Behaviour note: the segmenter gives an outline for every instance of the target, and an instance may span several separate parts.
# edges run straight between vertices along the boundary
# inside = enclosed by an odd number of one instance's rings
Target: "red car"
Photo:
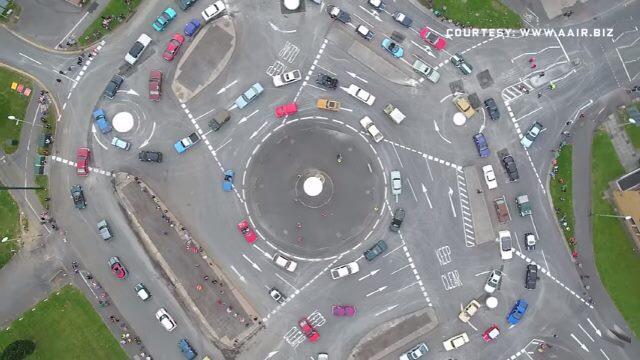
[[[343,317],[341,316],[351,317],[355,316],[356,312],[356,308],[352,305],[332,305],[332,313],[334,316]]]
[[[114,257],[109,258],[108,263],[109,266],[113,274],[119,279],[123,279],[127,276],[127,272],[123,265],[120,263],[119,258],[114,256]]]
[[[184,42],[185,39],[183,35],[176,33],[172,37],[167,46],[162,56],[166,61],[172,61],[175,57],[181,46]]]
[[[153,101],[160,101],[162,82],[162,72],[159,70],[152,70],[149,75],[149,99]]]
[[[275,116],[278,118],[285,117],[283,116],[291,115],[296,113],[298,109],[296,103],[292,102],[287,104],[282,105],[275,108]]]
[[[240,232],[248,243],[251,244],[255,242],[257,238],[256,234],[252,228],[251,230],[251,228],[248,221],[244,220],[237,224],[237,227]]]
[[[427,27],[426,27],[422,29],[420,33],[420,37],[426,42],[433,47],[438,50],[443,50],[446,46],[446,40],[438,35]]]
[[[309,340],[311,342],[315,342],[319,339],[320,335],[319,334],[313,327],[307,318],[303,318],[299,320],[298,324],[301,330]]]
[[[87,176],[89,173],[88,164],[90,156],[90,151],[88,148],[82,147],[84,148],[78,148],[77,151],[77,162],[76,166],[77,170],[77,175],[82,176]]]
[[[482,336],[485,342],[490,342],[499,336],[500,332],[500,331],[496,324],[494,324],[486,330],[484,332]]]

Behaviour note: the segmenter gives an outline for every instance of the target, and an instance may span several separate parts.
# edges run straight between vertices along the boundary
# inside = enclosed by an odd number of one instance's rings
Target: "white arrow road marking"
[[[250,114],[246,116],[239,120],[241,121],[237,122],[240,124],[245,122],[246,121],[252,116],[259,112],[258,108],[257,110],[256,110]]]
[[[579,341],[577,337],[572,333],[570,333],[570,336],[579,344],[581,348],[587,352],[589,352],[589,350],[586,346],[586,345]]]
[[[242,254],[243,258],[244,258],[253,265],[252,266],[252,267],[261,272],[262,272],[261,268],[254,262],[250,259],[244,254]]]
[[[131,95],[139,96],[139,95],[135,90],[131,89],[127,90],[118,90],[118,93],[125,93]]]
[[[267,124],[267,122],[265,122],[261,127],[251,134],[250,139],[253,139]]]
[[[380,292],[384,291],[387,287],[388,286],[384,286],[382,287],[381,287],[374,291],[366,295],[366,297],[368,297],[379,292]]]
[[[412,44],[424,51],[429,55],[434,58],[436,58],[436,56],[432,51],[430,47],[418,44],[416,42],[412,41],[411,42]]]
[[[434,126],[435,130],[442,139],[448,143],[451,144],[451,141],[445,138],[440,132],[440,130],[436,120],[434,120]]]
[[[235,80],[229,84],[221,88],[217,93],[218,95],[223,93],[229,88],[234,85],[239,81],[237,79]]]
[[[272,259],[273,256],[260,248],[259,246],[254,243],[253,246],[253,247],[257,249],[266,257],[270,259]]]
[[[100,141],[97,135],[96,136],[97,131],[95,125],[96,124],[92,124],[92,132],[95,139],[101,147],[102,147],[106,150],[108,150],[107,146],[103,145]]]
[[[397,303],[396,305],[390,306],[379,312],[374,315],[377,316],[378,316],[389,311],[390,311],[399,306]]]
[[[358,281],[361,281],[369,277],[374,275],[380,271],[380,269],[377,269],[370,272],[370,273],[358,279]]]
[[[594,325],[590,318],[587,318],[588,323],[592,326],[595,331],[597,335],[601,337],[602,336],[602,332]]]
[[[422,189],[423,192],[428,202],[430,208],[433,209],[433,207],[427,192],[427,189],[423,183],[421,183]]]
[[[156,122],[153,123],[152,131],[149,137],[140,145],[138,149],[140,149],[148,145],[149,142],[153,136],[156,128]]]
[[[587,335],[592,342],[596,342],[595,341],[590,335],[581,325],[581,324],[578,323],[579,328]]]
[[[277,31],[283,33],[294,33],[298,30],[282,30],[277,26],[274,24],[270,22],[268,22],[271,28],[275,31]]]
[[[278,351],[271,351],[264,360],[268,360],[272,358],[272,357],[278,353]]]
[[[347,72],[349,71],[345,72],[352,77],[361,81],[365,83],[368,83],[368,81],[360,77],[354,73],[352,72]],[[345,90],[346,92],[346,89]]]
[[[229,267],[231,267],[231,268],[236,274],[240,279],[242,281],[245,283],[246,283],[246,281],[244,277],[244,276],[241,275],[236,269],[233,265]]]
[[[452,195],[453,195],[453,191],[451,187],[449,187],[449,189],[448,194],[452,210],[454,217],[458,217],[457,216],[453,202]]]

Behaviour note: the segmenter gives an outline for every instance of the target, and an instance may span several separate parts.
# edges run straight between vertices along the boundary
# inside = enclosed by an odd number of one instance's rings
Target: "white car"
[[[296,82],[302,79],[300,70],[294,70],[280,75],[277,75],[273,76],[273,83],[275,87],[279,87]]]
[[[468,335],[464,332],[451,338],[443,342],[443,345],[446,351],[450,351],[460,347],[469,342],[469,340]]]
[[[459,313],[459,319],[463,322],[467,323],[470,319],[470,318],[474,316],[477,312],[481,305],[480,304],[477,300],[473,299],[472,299],[470,303]]]
[[[357,273],[359,270],[359,265],[354,261],[334,268],[330,270],[332,279],[337,279],[353,274]]]
[[[367,40],[371,40],[374,36],[374,34],[370,29],[363,25],[359,25],[356,29],[355,31],[362,37]]]
[[[213,3],[213,4],[209,6],[201,13],[203,18],[205,22],[209,22],[225,10],[226,7],[222,1],[217,1]]]
[[[148,300],[151,296],[150,292],[148,290],[142,283],[138,283],[134,288],[134,290],[139,298],[144,301]]]
[[[164,308],[160,308],[155,314],[156,318],[167,331],[173,331],[177,326],[175,322],[172,318],[167,312]]]
[[[488,278],[484,287],[484,291],[490,294],[491,294],[497,289],[500,284],[502,276],[502,272],[500,270],[494,269],[490,274]]]
[[[150,43],[152,39],[146,34],[142,33],[126,55],[125,56],[125,61],[133,66],[135,64],[143,52],[147,47]]]
[[[286,270],[286,271],[293,272],[297,268],[297,264],[296,262],[284,257],[278,253],[276,253],[273,258],[274,263],[278,266]]]
[[[497,180],[492,165],[486,165],[482,167],[482,169],[484,176],[485,181],[487,185],[488,189],[496,189],[498,186]]]
[[[354,84],[351,84],[347,90],[347,93],[353,96],[359,100],[369,105],[373,105],[375,101],[375,96],[372,95],[366,91]]]
[[[498,232],[498,241],[499,241],[501,260],[507,260],[512,259],[513,255],[512,239],[509,231],[505,230]]]
[[[317,357],[317,360],[329,360],[329,357],[327,353],[319,353]]]
[[[536,121],[532,124],[528,130],[523,136],[521,140],[521,144],[525,149],[529,148],[544,129],[543,125]]]
[[[410,350],[406,353],[401,355],[398,360],[415,360],[420,358],[424,356],[429,350],[426,344],[425,343],[421,343],[416,346]]]
[[[384,137],[383,136],[379,130],[368,116],[364,116],[360,121],[360,123],[365,130],[372,136],[373,140],[377,143],[381,141]]]
[[[401,176],[400,172],[396,170],[397,171],[391,171],[390,173],[391,191],[393,195],[399,195],[401,194],[402,186]]]
[[[113,137],[111,144],[117,148],[128,151],[130,149],[131,145],[131,143],[117,137]]]

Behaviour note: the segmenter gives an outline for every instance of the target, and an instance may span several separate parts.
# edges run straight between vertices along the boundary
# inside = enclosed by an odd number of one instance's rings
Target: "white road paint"
[[[259,109],[256,109],[255,111],[248,115],[240,119],[238,123],[240,124],[245,122],[246,121],[252,116],[259,112]]]
[[[421,281],[416,281],[397,290],[399,292],[411,287],[415,285],[420,285],[421,283]],[[430,302],[429,302],[429,304],[432,304]],[[432,305],[430,305],[428,305],[430,306]]]
[[[229,138],[229,139],[213,151],[217,152],[216,153],[220,150],[226,145],[232,141],[232,138]]]
[[[433,207],[430,199],[427,192],[427,189],[423,183],[421,183],[422,189],[423,192],[427,200],[428,204],[431,210]]]
[[[550,274],[549,266],[543,249],[541,249],[541,253],[543,258],[544,263],[545,261],[545,266],[547,270],[548,274]]]
[[[280,351],[271,351],[264,360],[268,360],[270,359],[278,353]]]
[[[414,190],[411,183],[408,178],[406,180],[409,186],[414,198],[417,203],[418,201],[418,199]]]
[[[601,349],[599,349],[601,353],[605,358],[606,360],[610,360],[610,359],[605,352]]]
[[[97,135],[97,130],[94,123],[93,125],[92,123],[92,132],[95,139],[100,146],[106,150],[108,150],[108,147],[101,143]]]
[[[299,294],[300,291],[294,286],[291,284],[279,274],[277,273],[275,273],[276,277],[277,277],[287,285],[293,289],[296,295]]]
[[[480,276],[490,273],[492,271],[484,271],[479,273],[478,273],[473,276],[477,276],[475,277]]]
[[[389,306],[383,310],[373,315],[376,316],[376,317],[394,309],[400,305],[396,304],[395,305]]]
[[[522,252],[521,245],[520,247],[520,242],[518,238],[517,232],[514,232],[514,235],[516,239],[516,244],[518,248],[518,251],[521,252]]]
[[[372,271],[366,275],[358,279],[358,281],[361,281],[365,279],[375,275],[376,274],[381,270],[379,269],[377,269]]]
[[[273,255],[270,254],[259,247],[258,245],[254,243],[252,246],[263,254],[266,258],[271,259],[273,258]]]
[[[377,293],[384,291],[387,287],[388,286],[383,286],[367,294],[366,297],[369,297]]]
[[[265,122],[264,122],[262,126],[260,126],[257,130],[253,132],[249,139],[252,139],[269,123]]]
[[[283,30],[281,29],[276,25],[269,21],[270,22],[268,22],[271,28],[275,31],[277,31],[283,33],[294,33],[298,31],[296,30]]]
[[[581,348],[587,352],[589,352],[589,350],[586,346],[586,345],[579,341],[577,337],[572,333],[570,333],[570,336],[578,343]]]
[[[89,13],[90,12],[86,12],[82,17],[71,29],[60,41],[56,46],[56,48],[59,48],[61,43],[63,42],[68,38],[71,33],[75,30],[86,17]]]
[[[247,256],[244,254],[242,254],[243,258],[248,261],[248,262],[252,264],[252,267],[261,272],[262,272],[261,268]]]
[[[156,127],[156,122],[154,122],[152,127],[152,131],[150,135],[138,148],[139,149],[140,149],[148,145],[150,141],[154,134]]]
[[[230,267],[236,274],[242,282],[246,283],[246,281],[244,277],[244,276],[241,275],[233,265],[230,266]]]
[[[589,323],[596,333],[597,335],[601,337],[602,336],[602,332],[594,325],[590,318],[587,318],[587,322]]]
[[[400,164],[401,168],[403,168],[404,167],[401,159],[400,158],[396,148],[394,144],[392,144],[392,147],[397,158]]]
[[[452,194],[453,196],[453,190],[450,186],[449,188],[448,194],[449,198],[451,207],[454,217],[457,217],[456,210],[455,212],[455,207],[453,201]]]
[[[411,266],[411,264],[408,264],[392,272],[391,275],[392,275]]]
[[[135,90],[131,89],[127,90],[118,90],[118,93],[125,93],[129,95],[132,95],[139,96],[139,95]]]
[[[415,46],[427,53],[430,56],[434,58],[437,58],[430,47],[426,45],[422,44],[422,45],[417,43],[412,40],[411,43]],[[432,67],[434,67],[430,65],[430,64],[428,65]]]
[[[239,81],[237,79],[235,80],[227,85],[226,85],[220,89],[217,93],[218,95],[223,93],[229,88],[234,85]]]
[[[571,61],[564,47],[557,34],[554,32],[555,37],[566,58],[567,62],[569,62]]]
[[[434,126],[435,130],[440,137],[446,142],[450,144],[452,143],[452,142],[443,136],[440,132],[440,130],[436,120],[434,120]]]
[[[365,83],[365,84],[369,82],[368,81],[361,77],[360,77],[356,74],[355,73],[346,71],[346,73],[352,77],[352,78],[357,79]],[[343,88],[345,91],[347,90]]]
[[[583,328],[581,324],[578,323],[579,328],[583,331],[588,338],[593,342],[595,342],[594,338]]]
[[[358,15],[354,13],[353,15],[364,23],[368,26],[369,30],[374,30],[374,28],[372,24],[368,22]]]
[[[511,59],[512,64],[515,60],[516,60],[523,56],[526,56],[537,55],[546,51],[550,49],[558,49],[561,47],[559,46],[548,46],[550,47],[546,47],[539,51],[535,52],[529,52],[523,53]]]
[[[621,37],[627,33],[638,32],[639,30],[637,26],[635,26],[633,30],[628,30],[620,33],[616,38],[612,39],[613,44],[614,43]]]
[[[481,108],[482,113],[483,117],[483,121],[478,132],[478,133],[482,133],[483,129],[484,130],[486,123],[486,113],[483,106],[483,108]]]
[[[360,5],[359,4],[359,8],[370,15],[375,19],[380,22],[382,22],[382,19],[380,18],[378,13],[374,10],[367,9]]]
[[[19,52],[18,54],[38,64],[38,65],[42,65],[42,63],[24,54]]]
[[[542,107],[539,107],[530,112],[514,120],[514,122],[518,122],[523,119],[533,114],[542,109]]]

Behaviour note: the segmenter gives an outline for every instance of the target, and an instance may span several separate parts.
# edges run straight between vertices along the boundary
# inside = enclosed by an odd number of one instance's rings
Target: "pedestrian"
[[[582,112],[579,116],[579,118],[584,118],[585,116],[584,112],[583,114]]]
[[[67,71],[71,71],[72,70],[72,66],[69,66],[67,69]]]
[[[205,281],[208,281],[209,277],[206,275],[204,275],[203,278]]]
[[[565,124],[565,125],[570,126],[571,125],[571,121],[567,121]]]
[[[539,77],[544,77],[545,76],[545,72],[543,70],[541,73],[540,71]]]
[[[169,212],[168,211],[166,208],[164,211],[165,214]]]
[[[120,319],[117,317],[115,317],[115,321],[116,323],[120,322]]]
[[[533,69],[537,68],[537,64],[533,63],[531,65],[531,69]]]
[[[558,338],[558,335],[554,333],[553,336],[553,338]]]
[[[477,189],[477,193],[480,194],[483,192],[481,189]]]
[[[538,92],[537,97],[540,98],[542,97],[542,92]]]
[[[62,81],[60,78],[56,78],[56,82],[60,85]]]
[[[535,61],[535,57],[530,57],[528,61],[531,63],[533,63]]]
[[[65,75],[65,72],[63,70],[59,70],[59,74],[64,75]]]

